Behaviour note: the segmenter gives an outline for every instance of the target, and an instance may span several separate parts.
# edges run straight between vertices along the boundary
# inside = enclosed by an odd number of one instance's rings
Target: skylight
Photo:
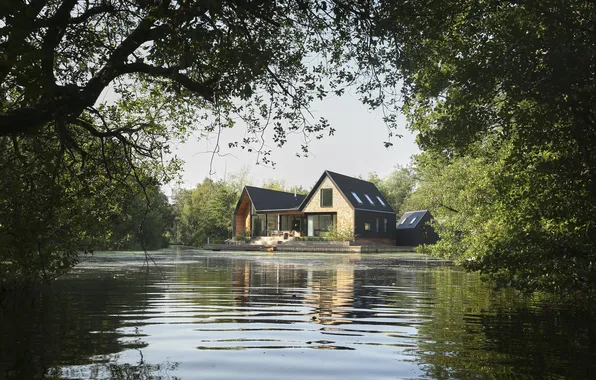
[[[400,223],[400,225],[403,225],[407,219],[407,217],[403,219]]]
[[[383,207],[387,207],[386,206],[382,199],[378,196],[376,196],[376,197],[380,203]]]
[[[371,198],[367,195],[369,194],[364,194],[367,199],[370,203],[370,204],[374,206],[375,205]]]
[[[412,224],[416,221],[417,217],[414,217],[410,222],[409,224]]]
[[[355,192],[351,192],[351,193],[355,199],[356,199],[358,203],[362,204],[363,203],[361,199],[359,197]]]

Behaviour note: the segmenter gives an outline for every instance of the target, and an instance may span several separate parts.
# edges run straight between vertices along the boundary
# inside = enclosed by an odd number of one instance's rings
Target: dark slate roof
[[[391,206],[373,183],[359,179],[347,176],[329,171],[325,171],[313,188],[313,190],[306,198],[301,207],[305,207],[309,200],[312,196],[314,191],[316,191],[327,175],[331,179],[355,209],[382,212],[395,213]],[[356,193],[362,203],[358,202],[353,195],[352,192]],[[372,200],[373,204],[370,203],[365,194]],[[381,199],[385,205],[384,207],[377,197]]]
[[[433,217],[428,210],[418,210],[416,211],[405,212],[399,220],[396,228],[399,229],[411,229],[415,228],[424,220],[429,220]]]
[[[305,198],[305,195],[296,194],[296,196],[292,193],[285,192],[249,186],[244,186],[257,212],[276,210],[297,210],[300,205]]]

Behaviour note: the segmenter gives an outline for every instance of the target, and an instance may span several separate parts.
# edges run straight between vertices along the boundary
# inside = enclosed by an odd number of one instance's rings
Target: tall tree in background
[[[428,1],[414,7],[414,13],[427,9],[423,16],[409,19],[396,15],[401,33],[396,35],[402,41],[405,105],[412,129],[418,133],[418,141],[423,152],[415,164],[422,181],[415,197],[433,206],[442,241],[431,250],[491,276],[504,285],[511,285],[528,290],[543,289],[559,291],[596,289],[596,111],[596,3],[587,0],[553,1]]]
[[[106,245],[101,245],[99,249],[125,250],[153,250],[167,247],[174,219],[174,208],[169,204],[167,196],[156,186],[149,186],[142,190],[138,186],[130,185],[133,195],[125,198],[119,209],[119,214],[112,216]]]
[[[173,230],[173,242],[200,247],[207,243],[208,238],[212,242],[220,242],[231,237],[232,227],[232,217],[240,192],[236,191],[234,183],[219,181],[214,183],[211,179],[206,179],[192,190],[181,190],[174,194],[174,200],[175,218]]]
[[[412,192],[416,184],[415,176],[412,170],[408,167],[397,165],[387,176],[380,178],[375,172],[369,173],[368,181],[374,183],[398,215],[398,216],[409,210],[404,208],[404,202]]]
[[[286,192],[300,194],[304,195],[308,194],[309,190],[300,185],[288,186],[285,180],[279,180],[271,178],[263,181],[262,188],[273,190]]]

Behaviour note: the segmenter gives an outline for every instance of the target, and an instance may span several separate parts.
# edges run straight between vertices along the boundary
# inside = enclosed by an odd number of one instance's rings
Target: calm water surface
[[[152,253],[158,267],[145,265],[143,254],[121,253],[97,254],[77,267],[73,273],[54,282],[52,286],[4,295],[0,312],[0,378],[31,379],[35,378],[196,379],[309,379],[494,378],[596,378],[596,312],[593,306],[521,297],[511,292],[494,292],[475,275],[419,257],[390,255],[286,254],[231,254],[172,249]]]

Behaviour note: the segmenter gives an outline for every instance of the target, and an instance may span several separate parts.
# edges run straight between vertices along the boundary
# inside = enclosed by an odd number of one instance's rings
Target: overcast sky
[[[402,134],[402,138],[392,137],[393,147],[384,148],[383,142],[388,140],[388,132],[380,112],[371,112],[349,93],[340,98],[333,97],[316,104],[311,110],[316,118],[325,117],[336,131],[334,136],[327,136],[321,140],[313,140],[310,145],[310,157],[296,157],[296,153],[300,153],[301,135],[291,135],[283,148],[278,148],[269,140],[272,151],[272,160],[276,162],[275,168],[269,168],[262,165],[256,165],[256,155],[244,152],[239,148],[228,149],[226,143],[239,140],[244,134],[244,130],[240,124],[222,133],[221,138],[222,153],[231,153],[224,157],[214,156],[211,179],[217,180],[238,171],[244,166],[249,166],[251,182],[258,187],[264,180],[272,178],[285,181],[288,186],[301,185],[307,188],[311,187],[326,169],[350,176],[366,175],[374,171],[383,176],[389,173],[396,164],[406,165],[412,155],[418,152],[414,135],[405,129],[405,117],[400,117],[400,127],[397,133]],[[174,153],[185,161],[184,170],[182,174],[182,188],[192,188],[209,176],[211,153],[216,139],[199,139],[195,138],[183,144],[178,144],[174,149]],[[171,184],[163,189],[169,195],[175,185]]]

